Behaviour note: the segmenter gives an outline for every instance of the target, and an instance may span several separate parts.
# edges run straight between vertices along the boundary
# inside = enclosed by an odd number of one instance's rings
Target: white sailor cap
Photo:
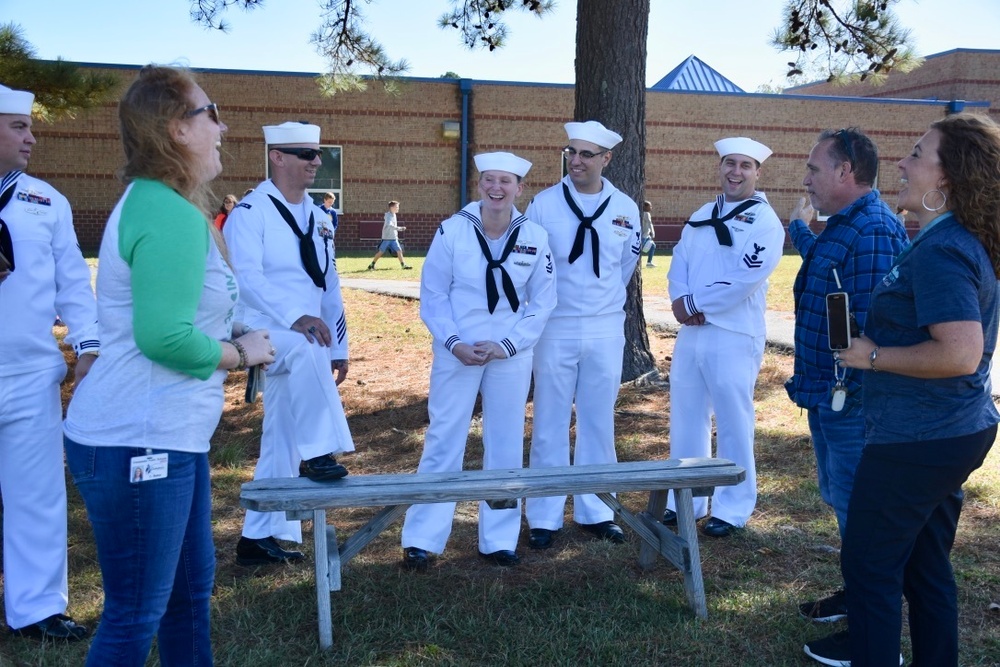
[[[763,163],[772,153],[771,149],[761,143],[745,137],[732,137],[717,141],[714,145],[719,154],[722,158],[732,154],[738,154],[745,155],[752,158],[758,162],[758,164]]]
[[[319,144],[321,131],[319,126],[300,122],[286,122],[279,125],[263,126],[263,130],[266,144],[271,145],[298,144],[302,143],[313,144]]]
[[[571,122],[564,124],[569,140],[577,139],[590,142],[608,150],[612,149],[622,141],[622,137],[617,133],[608,129],[599,122],[591,120],[584,122]]]
[[[30,115],[32,110],[32,106],[34,99],[34,95],[26,91],[14,90],[0,84],[0,114],[7,114]]]
[[[491,152],[474,155],[474,160],[476,167],[480,173],[490,170],[497,170],[511,173],[522,178],[527,174],[533,163],[509,152]]]

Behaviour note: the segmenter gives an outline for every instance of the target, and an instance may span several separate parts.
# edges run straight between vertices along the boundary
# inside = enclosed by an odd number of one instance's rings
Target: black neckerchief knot
[[[723,198],[719,197],[714,205],[711,219],[700,221],[689,221],[686,223],[696,228],[709,225],[713,227],[720,245],[729,246],[733,245],[732,235],[725,222],[735,217],[750,208],[761,202],[757,199],[753,198],[743,202],[737,206],[730,212],[721,218],[718,216],[721,209]]]
[[[518,295],[511,279],[503,264],[507,259],[516,243],[520,229],[520,224],[513,228],[504,245],[500,259],[494,259],[484,235],[478,226],[474,227],[479,244],[487,262],[485,274],[486,281],[487,303],[490,314],[493,314],[499,299],[499,294],[496,284],[494,269],[500,269],[502,287],[513,312],[517,312],[519,307]]]
[[[584,216],[579,207],[573,199],[567,185],[563,182],[562,186],[565,199],[571,210],[580,221],[576,234],[573,246],[569,255],[569,263],[571,264],[583,254],[584,241],[587,230],[591,231],[593,269],[596,277],[600,277],[600,259],[599,234],[593,227],[593,222],[602,216],[610,201],[610,196],[602,202],[592,216]]]
[[[326,282],[325,278],[329,262],[329,256],[327,255],[327,267],[321,270],[313,238],[315,226],[313,213],[310,212],[307,231],[303,233],[289,210],[276,198],[272,195],[268,195],[281,216],[299,240],[300,255],[303,267],[316,286],[326,290]]]

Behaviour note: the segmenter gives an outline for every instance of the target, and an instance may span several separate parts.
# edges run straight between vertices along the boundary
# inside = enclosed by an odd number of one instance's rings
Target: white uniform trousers
[[[731,460],[746,470],[746,480],[737,485],[717,487],[712,497],[711,515],[735,526],[744,526],[754,510],[757,494],[754,449],[755,415],[753,399],[755,382],[763,359],[765,336],[754,336],[733,332],[710,324],[681,327],[675,344],[670,373],[670,457],[711,457],[711,415],[715,414],[717,435],[716,446],[717,457]],[[708,515],[708,498],[694,498],[694,517],[700,518]],[[673,494],[669,495],[668,507],[675,509]]]
[[[68,600],[67,561],[67,512],[62,430],[62,413],[59,384],[66,375],[66,366],[60,365],[43,371],[0,377],[0,489],[3,499],[3,560],[6,621],[9,628],[21,628],[67,610]]]
[[[572,460],[573,465],[616,463],[614,423],[614,407],[621,382],[624,335],[606,338],[586,339],[548,339],[543,337],[536,346],[534,358],[533,431],[530,454],[530,466],[534,468],[570,465],[569,431],[574,402],[576,410],[576,435]],[[564,521],[565,495],[541,498],[529,498],[526,502],[526,516],[530,528],[560,530]],[[593,524],[614,519],[614,512],[593,494],[574,496],[574,521],[581,524]]]
[[[263,393],[264,413],[260,453],[253,479],[295,477],[299,475],[299,461],[330,453],[335,455],[355,450],[331,366],[329,348],[311,343],[300,333],[287,329],[269,328],[271,340],[277,352],[275,361],[268,369]],[[288,521],[283,512],[259,512],[247,510],[242,535],[248,538],[257,539],[272,536],[279,539],[301,542],[301,521]]]
[[[484,469],[514,469],[523,467],[525,409],[531,376],[531,352],[521,352],[511,358],[491,361],[484,366],[465,366],[443,346],[435,345],[428,400],[429,423],[418,472],[461,471],[476,395],[482,393]],[[452,527],[456,503],[445,503],[414,505],[407,511],[402,531],[402,546],[419,548],[435,553],[443,552]],[[479,502],[479,550],[483,553],[516,549],[521,523],[520,500],[514,509],[493,510],[484,502]]]

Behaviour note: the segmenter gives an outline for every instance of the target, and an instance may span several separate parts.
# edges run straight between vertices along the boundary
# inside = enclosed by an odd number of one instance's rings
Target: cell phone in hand
[[[260,392],[264,390],[265,379],[266,375],[261,365],[257,365],[249,368],[247,372],[247,381],[245,397],[245,402],[250,404],[255,403]]]
[[[828,335],[830,349],[836,351],[849,349],[851,343],[852,319],[850,314],[848,294],[844,292],[834,292],[826,296]]]

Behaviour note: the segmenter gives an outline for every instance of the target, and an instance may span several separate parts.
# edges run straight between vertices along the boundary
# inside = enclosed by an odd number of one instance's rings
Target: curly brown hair
[[[931,128],[939,131],[941,135],[938,151],[938,158],[948,183],[948,196],[951,208],[961,223],[980,240],[988,254],[996,276],[1000,279],[1000,126],[986,116],[969,113],[952,115],[931,124]]]

